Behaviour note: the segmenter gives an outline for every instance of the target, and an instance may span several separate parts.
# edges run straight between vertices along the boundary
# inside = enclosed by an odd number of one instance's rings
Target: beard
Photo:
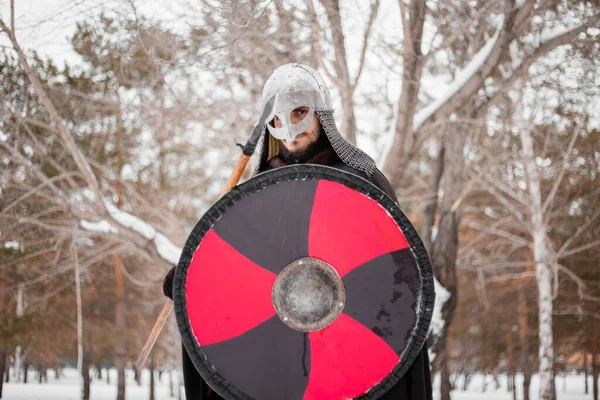
[[[322,127],[320,127],[320,133],[316,140],[303,149],[294,151],[289,151],[285,146],[281,146],[280,152],[280,156],[287,164],[301,163],[305,163],[320,153],[326,150],[333,149]]]

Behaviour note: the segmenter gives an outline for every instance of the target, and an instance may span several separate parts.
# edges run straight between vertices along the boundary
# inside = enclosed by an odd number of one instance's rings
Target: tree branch
[[[526,278],[535,277],[536,275],[535,271],[531,271],[527,272],[511,274],[504,274],[496,276],[486,278],[486,282],[499,282],[505,280],[513,280]]]
[[[579,310],[580,311],[570,310],[555,310],[554,312],[553,310],[553,315],[583,315],[590,316],[592,317],[600,320],[600,314],[587,311]]]
[[[74,140],[64,125],[60,116],[36,75],[29,65],[23,51],[20,47],[14,36],[4,22],[0,18],[0,27],[9,37],[15,51],[17,52],[20,64],[45,108],[46,108],[57,127],[61,137],[91,190],[94,192],[98,200],[96,203],[101,210],[103,214],[107,212],[102,200],[102,196],[97,179]]]
[[[566,251],[561,254],[560,254],[559,258],[565,258],[586,250],[600,245],[600,240],[597,240],[590,243],[575,248],[568,251]]]
[[[368,22],[364,32],[363,39],[363,44],[360,59],[358,71],[353,83],[351,84],[352,92],[355,89],[360,79],[363,69],[365,61],[366,56],[366,52],[368,45],[368,40],[371,32],[372,26],[377,16],[380,2],[380,0],[376,0],[371,3],[370,14]]]
[[[556,254],[557,259],[562,258],[564,254],[568,248],[576,239],[579,235],[585,231],[594,220],[600,216],[600,209],[598,209],[588,221],[577,230],[575,234],[570,237],[559,249]]]
[[[344,35],[342,29],[339,4],[339,0],[321,0],[324,6],[330,23],[332,37],[335,57],[335,62],[333,63],[338,79],[338,83],[342,85],[343,88],[351,88],[351,86],[347,64],[347,60],[344,39]]]
[[[529,246],[529,241],[505,231],[500,229],[486,226],[486,225],[465,219],[463,223],[467,226],[476,229],[480,231],[485,232],[509,239],[513,242],[523,246]]]
[[[475,183],[481,181],[481,177],[488,172],[492,164],[490,163],[480,170],[476,177],[471,179],[463,188],[460,195],[452,205],[449,212],[455,212],[464,200],[468,194],[470,194]]]
[[[30,165],[29,160],[20,154],[19,151],[4,143],[0,143],[0,147],[5,148],[10,154],[13,158],[13,162],[21,165],[32,171],[32,174],[36,176],[40,181],[48,181],[49,178],[38,168],[34,168]],[[56,194],[66,201],[69,197],[61,190],[51,181],[47,184]],[[55,201],[54,199],[51,201]]]
[[[542,213],[546,213],[549,206],[553,200],[556,193],[564,175],[565,171],[568,166],[568,161],[576,140],[579,134],[579,129],[576,129],[570,141],[567,149],[564,155],[563,164],[559,173],[554,182],[552,189],[550,193],[546,199],[542,207]]]
[[[596,301],[600,301],[600,298],[595,297],[587,295],[583,292],[586,290],[587,286],[583,280],[572,271],[560,264],[556,264],[557,269],[563,272],[570,277],[573,282],[577,284],[578,290],[578,294],[581,300]]]
[[[506,194],[523,206],[528,207],[527,203],[522,199],[513,191],[505,185],[500,185],[498,182],[476,176],[471,170],[469,173],[471,177],[478,180],[491,193],[499,200],[515,213],[516,217],[523,214],[515,208],[508,205],[511,203],[501,201],[503,197],[495,196],[497,192],[493,189],[497,189]]]
[[[317,66],[321,68],[332,82],[336,86],[341,89],[342,85],[338,78],[333,76],[327,67],[324,62],[324,56],[321,50],[320,45],[319,37],[320,33],[320,28],[316,11],[314,5],[313,0],[309,0],[308,5],[310,16],[312,36],[311,49],[315,56],[314,58]]]
[[[25,193],[21,196],[8,205],[2,210],[2,214],[6,214],[10,209],[38,191],[47,185],[48,185],[55,181],[65,179],[69,177],[81,175],[77,172],[71,172],[69,173],[65,173],[57,175],[44,181],[39,185]]]
[[[510,76],[501,84],[499,89],[477,110],[483,115],[491,107],[497,104],[501,99],[512,87],[517,80],[526,75],[531,65],[536,61],[558,47],[564,45],[572,43],[582,31],[583,32],[594,23],[600,19],[600,14],[596,14],[585,23],[573,29],[544,42],[525,59]]]
[[[520,29],[522,24],[525,20],[528,15],[536,2],[536,0],[527,0],[519,9],[516,14],[514,20],[514,25],[516,29]]]
[[[433,56],[437,52],[449,47],[462,35],[467,31],[471,24],[475,22],[480,20],[489,9],[492,6],[497,3],[498,0],[491,0],[480,9],[476,13],[472,18],[462,24],[456,32],[449,36],[434,50],[430,50],[423,58],[423,64],[427,63]]]
[[[511,19],[505,14],[502,26],[498,27],[495,35],[481,48],[477,54],[477,58],[481,58],[481,62],[475,64],[474,60],[470,60],[474,68],[469,71],[469,76],[461,77],[460,81],[455,81],[452,87],[452,93],[448,93],[446,99],[439,99],[423,109],[419,111],[422,115],[417,119],[413,127],[416,134],[425,126],[435,121],[447,119],[450,114],[459,108],[479,90],[487,78],[494,70],[497,66],[501,58],[505,53],[506,48],[514,36],[511,31],[512,25]],[[487,49],[486,46],[492,46]]]
[[[400,9],[400,14],[403,32],[405,46],[404,46],[406,50],[407,45],[405,44],[410,44],[411,38],[410,29],[408,21],[408,18],[406,14],[406,7],[404,1],[405,0],[398,0]]]
[[[16,39],[15,26],[14,10],[15,10],[14,4],[14,0],[11,0],[10,2],[11,16],[11,37]]]

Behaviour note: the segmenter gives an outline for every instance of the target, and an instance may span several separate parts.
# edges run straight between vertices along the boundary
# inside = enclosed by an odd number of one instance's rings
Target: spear
[[[259,138],[266,123],[272,118],[272,114],[275,97],[274,95],[266,103],[263,108],[262,114],[258,123],[254,128],[252,133],[246,144],[242,146],[242,153],[239,157],[235,165],[231,175],[228,181],[220,195],[220,197],[236,186],[256,148]],[[139,371],[145,363],[159,335],[163,328],[165,323],[173,308],[173,301],[169,298],[162,309],[142,350],[136,361],[135,366]]]

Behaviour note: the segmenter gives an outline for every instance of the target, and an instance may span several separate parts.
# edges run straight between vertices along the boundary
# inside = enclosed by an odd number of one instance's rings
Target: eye
[[[297,115],[301,116],[306,114],[308,112],[308,108],[306,107],[302,107],[295,109],[293,112]]]

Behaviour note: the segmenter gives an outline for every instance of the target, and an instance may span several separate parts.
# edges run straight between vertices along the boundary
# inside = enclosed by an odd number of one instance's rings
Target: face
[[[318,117],[315,111],[310,125],[306,131],[298,135],[292,141],[282,140],[283,144],[291,154],[299,154],[306,150],[313,143],[318,139],[320,132],[320,126]],[[290,116],[292,124],[295,124],[301,121],[308,116],[309,108],[307,107],[300,107],[293,110]],[[273,123],[276,128],[281,128],[282,124],[279,118],[275,116]]]

